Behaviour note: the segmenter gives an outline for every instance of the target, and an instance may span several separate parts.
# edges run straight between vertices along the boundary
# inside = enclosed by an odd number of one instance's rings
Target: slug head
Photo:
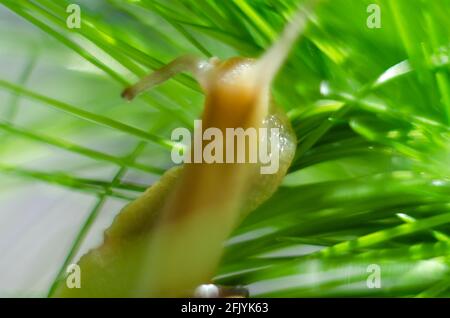
[[[212,65],[208,72],[199,80],[206,94],[205,108],[203,115],[203,123],[205,128],[214,127],[221,129],[243,127],[241,128],[254,127],[259,127],[268,113],[269,89],[259,84],[259,80],[255,70],[255,60],[247,58],[234,57],[224,61],[219,61],[215,59],[210,62]]]

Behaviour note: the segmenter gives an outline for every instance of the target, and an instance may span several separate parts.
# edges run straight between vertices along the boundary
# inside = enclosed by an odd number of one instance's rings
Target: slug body
[[[196,77],[205,93],[205,104],[202,119],[202,130],[217,128],[225,135],[226,128],[278,128],[279,170],[273,174],[260,174],[261,163],[187,163],[169,170],[139,198],[127,206],[118,214],[110,228],[105,231],[103,244],[84,255],[78,262],[81,270],[81,288],[68,288],[62,276],[51,297],[175,297],[192,296],[196,287],[211,280],[222,255],[223,243],[242,218],[272,195],[285,175],[294,155],[296,144],[295,136],[285,115],[273,105],[270,95],[270,84],[285,58],[298,34],[304,27],[306,18],[302,12],[289,25],[278,42],[259,59],[235,58],[224,61],[215,58],[205,61],[189,56],[181,57],[124,91],[123,96],[128,99],[182,71],[188,70]],[[238,145],[235,150],[248,154],[248,145]]]

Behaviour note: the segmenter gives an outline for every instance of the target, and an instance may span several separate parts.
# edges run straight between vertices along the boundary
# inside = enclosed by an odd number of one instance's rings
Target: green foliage
[[[446,234],[450,228],[450,106],[449,26],[450,5],[448,1],[391,0],[367,1],[332,0],[320,2],[314,19],[277,78],[273,91],[276,102],[287,110],[299,141],[296,157],[284,184],[274,196],[249,216],[227,242],[226,252],[216,278],[219,283],[248,285],[253,296],[309,297],[314,296],[450,296],[450,240]],[[174,144],[170,141],[170,128],[182,125],[189,127],[202,109],[202,95],[197,84],[188,75],[181,75],[145,95],[133,104],[125,105],[118,97],[122,88],[144,74],[185,53],[226,58],[234,55],[257,56],[276,38],[295,8],[297,1],[253,0],[208,1],[204,0],[79,1],[82,7],[82,28],[70,30],[66,28],[66,7],[71,1],[30,0],[0,0],[1,4],[39,29],[39,43],[26,31],[19,33],[23,58],[28,61],[22,76],[0,81],[0,88],[17,96],[9,103],[3,102],[0,107],[10,110],[1,118],[0,129],[4,134],[1,148],[30,156],[28,143],[17,142],[24,139],[49,145],[86,157],[99,167],[107,162],[117,167],[117,172],[109,181],[78,177],[76,166],[63,171],[38,171],[1,161],[0,172],[49,183],[98,196],[98,200],[74,242],[65,264],[73,259],[103,203],[112,196],[130,200],[143,191],[143,184],[120,181],[128,168],[158,175],[169,166],[168,152]],[[55,75],[31,89],[25,87],[36,59],[54,60]],[[102,135],[105,141],[126,140],[131,148],[118,147],[121,153],[110,154],[96,149],[81,137],[74,143],[68,139],[86,135]],[[18,99],[32,99],[29,108],[37,108],[47,115],[28,121],[27,127],[17,121]],[[370,29],[366,26],[367,6],[374,1],[381,6],[382,28]],[[366,286],[367,268],[372,263],[381,267],[382,287],[371,289]],[[76,55],[85,68],[69,69],[66,60]],[[2,31],[0,41],[5,45],[18,42]]]

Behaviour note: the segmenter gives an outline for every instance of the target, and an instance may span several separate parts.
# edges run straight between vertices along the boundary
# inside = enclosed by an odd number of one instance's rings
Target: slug
[[[105,232],[103,244],[82,256],[78,263],[81,271],[81,288],[67,288],[64,276],[58,282],[51,297],[178,297],[193,296],[197,286],[210,282],[221,258],[224,242],[242,218],[271,196],[280,184],[293,158],[296,147],[296,139],[287,117],[273,102],[270,95],[271,84],[299,34],[304,30],[306,23],[306,11],[300,10],[288,25],[277,42],[257,60],[237,57],[222,61],[216,58],[205,60],[191,56],[183,56],[144,78],[135,85],[126,89],[122,96],[130,101],[140,93],[170,78],[179,72],[190,71],[200,84],[205,94],[205,103],[202,117],[203,131],[213,126],[223,132],[228,128],[278,128],[277,150],[279,154],[279,170],[272,174],[260,174],[261,163],[186,163],[169,170],[140,197],[128,205],[117,215],[112,224]],[[249,148],[241,145],[241,150],[248,154]]]

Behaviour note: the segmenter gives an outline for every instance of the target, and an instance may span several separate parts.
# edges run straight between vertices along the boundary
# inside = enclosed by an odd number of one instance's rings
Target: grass
[[[413,297],[450,297],[449,237],[450,221],[450,126],[449,5],[447,1],[394,0],[360,1],[335,0],[325,1],[317,8],[316,17],[277,78],[273,91],[274,98],[287,111],[299,141],[296,157],[282,186],[273,197],[251,214],[235,231],[227,243],[225,254],[215,279],[218,283],[246,285],[253,296],[315,297],[368,296]],[[105,204],[112,198],[130,201],[144,191],[146,185],[136,180],[125,180],[126,172],[139,170],[156,178],[169,166],[168,153],[176,144],[170,141],[171,127],[190,126],[201,110],[202,98],[198,85],[187,75],[181,75],[128,105],[118,98],[122,88],[144,74],[185,53],[224,58],[236,55],[257,56],[276,38],[298,1],[242,0],[218,1],[201,0],[82,1],[82,29],[68,30],[65,26],[67,1],[34,0],[28,1],[0,0],[0,4],[26,25],[15,39],[1,31],[1,45],[22,45],[25,66],[19,75],[0,79],[0,90],[13,97],[1,105],[2,154],[0,173],[29,182],[41,182],[87,194],[96,200],[68,246],[62,247],[65,254],[61,263],[51,263],[48,272],[53,277],[77,257]],[[36,143],[82,157],[89,163],[58,168],[49,166],[32,168],[22,165],[43,153]],[[366,28],[367,6],[374,1],[381,6],[382,29]],[[381,267],[382,287],[367,288],[368,268],[371,263]],[[110,164],[116,170],[107,177],[82,177],[80,172]],[[39,82],[32,78],[40,61],[51,65],[53,73]],[[75,69],[67,67],[68,57],[77,61]],[[110,143],[113,149],[103,149],[99,144]],[[37,33],[41,42],[32,41]]]

